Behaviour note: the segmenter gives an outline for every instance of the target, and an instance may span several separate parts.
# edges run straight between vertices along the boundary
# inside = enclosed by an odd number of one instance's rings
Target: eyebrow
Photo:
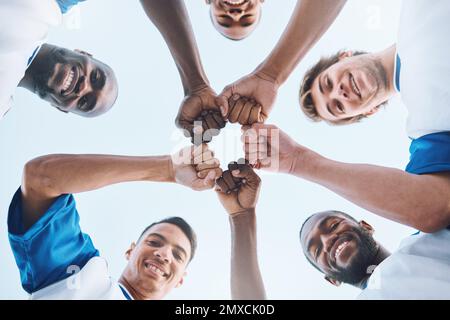
[[[324,76],[320,76],[318,77],[319,89],[322,95],[324,95],[324,91],[322,85],[322,79],[320,79]],[[327,103],[326,102],[326,107],[328,112],[335,117],[337,117],[337,116],[332,110],[329,104]]]
[[[165,242],[168,242],[166,238],[160,234],[158,233],[152,233],[147,236],[148,239],[150,236],[154,236]],[[188,256],[186,250],[182,247],[178,245],[174,245],[174,247],[183,253],[186,258]]]
[[[319,223],[318,228],[319,229],[323,228],[324,225],[330,220],[337,217],[334,216],[330,216],[324,219]],[[313,244],[313,240],[311,239],[310,239],[307,245],[307,252],[312,256],[313,256],[310,252],[310,250]]]

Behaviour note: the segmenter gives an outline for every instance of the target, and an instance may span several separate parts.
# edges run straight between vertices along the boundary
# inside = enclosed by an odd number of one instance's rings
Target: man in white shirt
[[[215,179],[222,176],[218,161],[205,144],[197,147],[189,147],[172,156],[134,157],[103,155],[50,155],[34,159],[25,165],[22,185],[16,193],[11,203],[8,216],[8,228],[10,244],[19,270],[23,288],[29,293],[31,299],[133,299],[146,300],[161,299],[174,288],[182,285],[187,267],[194,255],[196,246],[195,233],[183,219],[176,217],[165,219],[152,224],[144,230],[136,242],[133,242],[125,253],[128,263],[118,281],[113,280],[109,274],[107,262],[99,253],[89,236],[81,231],[78,214],[73,193],[85,192],[122,182],[139,181],[172,182],[184,185],[199,191],[213,188]]]
[[[391,254],[379,243],[373,237],[374,229],[367,223],[363,221],[358,221],[343,212],[335,211],[328,211],[315,214],[305,221],[300,232],[300,239],[304,254],[310,263],[318,270],[324,274],[327,281],[337,286],[343,283],[347,283],[362,289],[359,299],[450,299],[450,252],[447,247],[450,242],[450,230],[446,229],[432,234],[423,234],[417,233],[405,239],[397,250]]]
[[[41,1],[25,0],[5,0],[0,2],[0,119],[8,112],[12,105],[12,99],[14,91],[17,86],[23,87],[37,94],[61,111],[74,113],[83,116],[91,117],[99,115],[109,110],[117,99],[117,81],[111,68],[105,64],[95,59],[91,55],[81,51],[73,51],[44,43],[48,34],[49,28],[57,26],[61,23],[63,14],[72,6],[77,4],[79,0],[45,0]]]

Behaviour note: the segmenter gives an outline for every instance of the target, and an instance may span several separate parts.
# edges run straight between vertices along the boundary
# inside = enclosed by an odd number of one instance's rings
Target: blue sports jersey
[[[410,161],[406,168],[407,172],[415,174],[426,174],[450,171],[450,132],[440,132],[437,133],[426,135],[412,141],[410,148]]]
[[[72,7],[76,5],[80,2],[86,1],[84,0],[56,0],[60,8],[62,13],[64,14],[69,11]]]
[[[94,246],[89,236],[81,231],[79,223],[79,217],[73,195],[63,195],[57,198],[51,206],[34,225],[25,231],[23,226],[22,197],[21,188],[15,194],[10,205],[8,216],[8,230],[10,243],[20,274],[22,286],[29,294],[67,278],[73,274],[74,267],[81,270],[91,258],[100,254]]]

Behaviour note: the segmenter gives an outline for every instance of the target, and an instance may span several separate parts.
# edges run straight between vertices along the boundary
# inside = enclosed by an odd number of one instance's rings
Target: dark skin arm
[[[180,0],[141,0],[141,3],[148,17],[153,22],[160,32],[167,44],[178,69],[182,83],[185,97],[180,107],[176,120],[176,125],[185,131],[185,135],[194,138],[194,121],[201,121],[199,128],[203,132],[210,130],[209,135],[205,135],[204,141],[208,142],[214,136],[225,126],[225,122],[215,101],[216,93],[211,89],[205,72],[202,65],[200,56],[193,31],[184,1]]]
[[[233,163],[228,168],[216,182],[216,189],[220,201],[229,214],[232,240],[231,253],[231,294],[233,300],[261,300],[266,299],[266,295],[264,286],[258,263],[257,251],[256,217],[255,208],[259,193],[261,181],[249,165]]]

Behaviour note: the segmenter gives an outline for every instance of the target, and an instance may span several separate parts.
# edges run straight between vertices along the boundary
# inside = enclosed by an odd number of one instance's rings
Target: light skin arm
[[[280,40],[267,58],[251,73],[225,88],[218,98],[218,103],[221,107],[223,116],[229,119],[231,118],[230,122],[238,122],[243,125],[250,125],[256,121],[261,122],[266,120],[272,109],[277,95],[278,89],[288,78],[298,64],[332,24],[346,3],[346,0],[298,0],[291,18]],[[237,98],[242,97],[256,101],[260,106],[260,115],[248,118],[242,118],[238,115],[242,114],[243,107],[233,107],[233,100],[229,100],[234,96]]]
[[[200,155],[196,157],[197,164],[189,163],[175,163],[172,156],[160,156],[140,157],[105,155],[49,155],[37,158],[27,163],[24,169],[23,180],[21,188],[22,196],[24,225],[26,229],[33,225],[48,209],[57,197],[64,194],[72,194],[96,190],[112,184],[135,181],[176,182],[198,190],[211,189],[214,185],[214,181],[221,173],[218,164],[206,146],[202,145],[196,148],[191,147],[183,150],[190,155],[196,152]]]
[[[290,21],[278,43],[268,57],[256,71],[261,71],[272,78],[279,84],[284,83],[301,60],[323,35],[328,29],[341,11],[347,0],[299,0]]]
[[[255,209],[261,182],[259,178],[253,170],[247,165],[233,163],[229,165],[229,170],[225,171],[222,176],[216,182],[216,189],[220,201],[228,213],[231,231],[231,294],[233,300],[262,300],[266,299],[265,289],[259,267],[257,255],[257,242],[256,219]]]
[[[221,129],[225,126],[225,122],[221,116],[220,111],[215,102],[216,94],[210,87],[207,77],[202,65],[200,55],[185,4],[183,0],[141,0],[141,3],[148,17],[156,26],[167,43],[180,75],[184,91],[185,98],[180,107],[176,120],[177,126],[187,131],[186,136],[194,137],[194,121],[204,121],[203,131],[210,129]],[[215,117],[212,113],[216,113]]]
[[[415,228],[430,233],[438,231],[450,225],[450,173],[415,175],[397,169],[365,164],[354,164],[344,163],[328,159],[298,144],[275,126],[258,124],[246,129],[247,140],[245,144],[246,158],[262,169],[276,171],[293,175],[321,185],[363,208],[383,217]],[[266,145],[262,150],[262,154],[258,155],[256,141],[261,141],[262,136]],[[274,158],[266,154],[279,154],[279,161],[277,167],[272,162]],[[250,137],[257,136],[258,140],[249,141]]]

